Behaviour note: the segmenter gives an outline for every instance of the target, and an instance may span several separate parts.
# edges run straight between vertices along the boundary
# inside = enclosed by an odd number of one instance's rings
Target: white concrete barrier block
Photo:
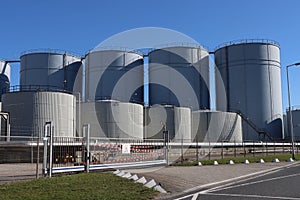
[[[154,185],[153,189],[161,193],[167,193],[166,189],[165,191],[159,184],[155,186]]]
[[[113,174],[117,174],[121,172],[118,168],[117,170],[113,172]]]
[[[127,172],[129,173],[124,174],[122,177],[124,178],[128,178],[132,176],[131,173]]]
[[[289,162],[294,162],[293,158],[290,158],[286,161]]]
[[[244,162],[245,164],[249,164],[250,163],[248,159],[247,158]]]
[[[143,186],[147,187],[148,188],[152,188],[158,184],[154,181],[154,179],[151,180],[143,184]]]
[[[260,158],[259,163],[265,163],[265,162],[262,158],[261,160]]]
[[[124,171],[119,171],[121,172],[115,175],[122,177],[125,173]]]
[[[147,181],[145,177],[144,176],[139,179],[134,182],[138,183],[145,184]]]
[[[278,158],[275,158],[273,161],[273,162],[278,163],[280,162]]]
[[[202,163],[200,162],[198,162],[198,166],[202,166]]]
[[[235,164],[233,160],[230,160],[228,164],[232,165]]]
[[[139,179],[137,175],[135,175],[137,174],[133,175],[127,179],[134,180],[135,181]]]
[[[214,160],[213,165],[218,165],[218,163],[219,162],[215,161]]]

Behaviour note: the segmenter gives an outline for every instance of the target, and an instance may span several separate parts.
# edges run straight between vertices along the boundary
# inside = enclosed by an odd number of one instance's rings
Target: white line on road
[[[281,176],[273,178],[272,178],[256,181],[251,182],[247,183],[240,184],[231,186],[218,188],[214,188],[200,192],[202,194],[204,194],[208,192],[212,192],[221,191],[223,190],[235,188],[245,186],[252,185],[254,184],[266,182],[276,180],[292,177],[299,176],[300,174],[300,173],[296,173],[298,174],[287,175],[285,176]]]
[[[255,195],[251,195],[235,194],[225,194],[211,193],[207,193],[204,195],[218,196],[222,196],[237,197],[255,198],[270,199],[274,199],[289,200],[300,200],[300,198],[288,197],[281,197],[267,196]]]
[[[284,168],[291,167],[296,166],[294,165],[299,165],[299,163],[292,163],[287,165],[273,168],[266,170],[261,171],[252,173],[250,174],[244,175],[237,177],[221,181],[210,183],[194,187],[183,191],[183,193],[187,193],[199,190],[216,185],[218,185],[223,183],[226,185],[217,186],[217,187],[206,190],[200,192],[196,192],[192,194],[187,195],[176,199],[177,200],[186,199],[184,198],[192,197],[197,194],[197,196],[200,194],[204,194],[214,189],[215,189],[230,185],[245,181],[262,176],[276,172]]]
[[[199,194],[197,193],[195,194],[194,194],[191,200],[197,200]]]

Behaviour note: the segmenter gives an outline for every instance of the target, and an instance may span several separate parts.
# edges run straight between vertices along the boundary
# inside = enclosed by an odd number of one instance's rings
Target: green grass
[[[276,158],[280,159],[278,160],[282,162],[283,162],[291,158],[291,154],[278,154],[274,155],[261,156],[249,157],[245,157],[229,158],[217,159],[205,160],[201,160],[199,161],[203,164],[201,165],[213,165],[213,163],[215,160],[220,164],[226,164],[231,160],[233,160],[235,164],[236,163],[242,163],[247,159],[248,159],[250,163],[257,163],[260,159],[264,159],[265,162],[271,162]],[[173,165],[175,166],[196,166],[198,165],[198,161],[193,161],[195,162],[189,162],[177,163]],[[300,160],[300,155],[295,155],[295,160]]]
[[[147,188],[130,180],[116,176],[110,173],[91,173],[87,174],[83,173],[81,174],[49,178],[45,179],[39,179],[28,181],[11,183],[9,184],[0,185],[0,199],[3,200],[20,199],[24,200],[29,199],[64,199],[62,200],[71,199],[73,200],[78,199],[92,200],[90,199],[105,199],[109,200],[114,199],[152,199],[159,193],[151,189]]]

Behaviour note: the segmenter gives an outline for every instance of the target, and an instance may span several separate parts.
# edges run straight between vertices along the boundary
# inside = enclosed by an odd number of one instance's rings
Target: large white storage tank
[[[86,101],[105,100],[115,100],[123,102],[142,103],[144,102],[144,75],[143,56],[136,53],[118,50],[101,50],[97,51],[92,51],[87,54],[85,60],[85,81],[85,93]]]
[[[75,136],[76,124],[76,99],[73,95],[64,93],[54,92],[12,92],[10,93],[3,94],[3,104],[2,110],[10,113],[11,131],[11,136],[16,136],[31,137],[42,136],[44,128],[45,123],[50,121],[54,127],[54,136],[66,136],[71,137]]]
[[[191,127],[191,109],[186,107],[176,107],[172,105],[163,105],[165,106],[157,105],[149,107],[145,107],[144,123],[145,125],[145,139],[164,139],[164,132],[166,129],[169,133],[169,139],[174,142],[192,142]]]
[[[10,64],[5,61],[1,60],[0,61],[0,101],[1,99],[1,95],[9,90],[10,84],[10,73],[11,69],[10,68]]]
[[[300,109],[293,109],[295,110],[291,110],[292,118],[293,132],[294,136],[294,140],[298,142],[299,140],[300,142]],[[290,141],[291,141],[291,137],[290,122],[290,114],[287,109],[286,126],[286,131],[287,129],[285,136],[285,140]]]
[[[206,109],[210,109],[209,82],[209,52],[201,47],[193,47],[178,46],[174,47],[169,47],[155,50],[149,53],[149,104],[153,105],[157,104],[162,105],[173,105],[179,107],[189,107],[193,110]]]
[[[201,110],[197,111],[192,111],[192,136],[195,142],[234,142],[243,142],[242,129],[242,122],[241,118],[238,114],[234,113],[227,112],[213,111],[208,110],[204,111]]]
[[[94,102],[86,102],[81,104],[82,120],[82,124],[90,124],[90,133],[92,137],[113,138],[140,139],[143,139],[143,106],[139,104],[132,103],[128,103],[120,102],[112,100],[101,100]]]
[[[215,58],[216,70],[220,73],[216,73],[216,106],[217,110],[241,113],[243,120],[243,132],[244,140],[255,140],[270,139],[281,140],[283,136],[282,100],[281,87],[280,60],[280,51],[279,46],[276,42],[268,41],[250,40],[230,43],[222,46],[215,51]],[[223,92],[225,88],[226,97],[224,98]],[[264,133],[262,137],[256,132]],[[254,125],[251,128],[250,124]]]
[[[21,55],[20,60],[20,85],[22,86],[22,90],[29,89],[27,90],[38,89],[44,89],[56,91],[73,91],[75,82],[75,80],[81,82],[81,74],[80,70],[82,63],[80,57],[71,55],[67,53],[63,52],[55,51],[41,51],[31,51],[25,52]],[[76,88],[76,92],[80,92],[82,88]]]

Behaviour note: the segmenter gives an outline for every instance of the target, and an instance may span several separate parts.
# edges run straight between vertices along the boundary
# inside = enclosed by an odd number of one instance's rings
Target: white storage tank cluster
[[[96,137],[146,139],[164,139],[163,131],[168,129],[170,139],[174,141],[182,140],[187,141],[216,141],[239,142],[243,140],[261,140],[257,132],[263,133],[272,139],[279,140],[283,139],[283,127],[280,68],[280,49],[277,43],[266,41],[244,41],[226,44],[220,47],[214,52],[216,68],[220,76],[215,73],[216,85],[216,111],[211,111],[209,88],[210,90],[209,51],[202,47],[176,46],[156,49],[148,53],[149,107],[144,107],[144,69],[144,56],[135,52],[119,50],[96,50],[87,53],[84,60],[85,67],[82,58],[63,52],[50,51],[46,52],[27,52],[21,55],[20,80],[20,91],[2,94],[3,106],[2,110],[11,114],[11,135],[30,136],[37,136],[46,121],[52,121],[57,136],[78,136],[82,124],[91,124],[91,136]],[[7,91],[10,77],[10,65],[6,62],[0,60],[0,96],[3,88]],[[83,102],[79,105],[79,99],[75,97],[83,95]],[[74,83],[79,85],[74,92]],[[249,124],[256,126],[256,131]]]
[[[73,137],[75,136],[76,120],[76,99],[74,95],[58,92],[41,92],[33,91],[31,92],[28,91],[24,92],[14,92],[3,94],[2,98],[3,100],[3,111],[9,112],[10,116],[11,124],[11,136],[26,136],[31,137],[44,136],[40,134],[44,133],[43,132],[45,123],[51,121],[54,128],[54,136],[60,136]]]

